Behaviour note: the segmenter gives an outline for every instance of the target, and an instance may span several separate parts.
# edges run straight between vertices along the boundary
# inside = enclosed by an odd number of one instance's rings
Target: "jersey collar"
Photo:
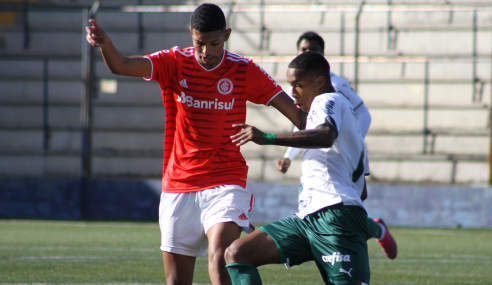
[[[219,64],[215,67],[211,69],[207,69],[203,66],[201,64],[198,60],[196,55],[196,51],[194,48],[194,56],[196,61],[200,67],[204,70],[208,72],[212,71],[218,68],[219,67],[220,67],[224,60],[226,52],[227,52],[224,48],[223,52],[223,56]]]

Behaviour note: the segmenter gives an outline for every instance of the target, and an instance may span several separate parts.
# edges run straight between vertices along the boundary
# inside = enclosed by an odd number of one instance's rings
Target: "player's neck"
[[[336,91],[332,85],[331,84],[328,86],[324,86],[326,87],[320,90],[320,94],[329,93],[335,93]]]
[[[202,68],[208,71],[212,70],[216,68],[220,65],[221,65],[224,60],[226,51],[227,50],[223,49],[221,54],[218,58],[221,60],[218,60],[215,64],[211,65],[207,65],[203,63],[201,63],[197,54],[195,50],[194,56],[195,58],[195,59]]]

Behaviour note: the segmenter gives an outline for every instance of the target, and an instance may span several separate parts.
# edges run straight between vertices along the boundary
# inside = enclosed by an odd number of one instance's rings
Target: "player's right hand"
[[[93,25],[91,26],[86,27],[87,34],[86,38],[89,44],[95,47],[102,47],[106,44],[110,42],[110,38],[106,35],[104,31],[97,23],[94,19],[90,19],[89,22]]]
[[[288,158],[281,158],[283,159],[278,160],[276,164],[278,170],[283,173],[286,173],[291,164],[291,160]]]

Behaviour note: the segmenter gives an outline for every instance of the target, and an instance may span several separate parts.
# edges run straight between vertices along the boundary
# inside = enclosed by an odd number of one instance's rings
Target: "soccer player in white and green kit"
[[[301,179],[303,190],[299,197],[298,212],[292,217],[269,224],[250,234],[233,242],[227,249],[225,255],[228,270],[234,285],[255,285],[262,284],[257,268],[262,265],[284,263],[288,267],[314,260],[320,272],[325,284],[369,284],[370,274],[366,239],[368,235],[367,215],[361,198],[366,196],[365,176],[369,174],[368,159],[363,140],[358,129],[352,105],[343,95],[335,91],[330,81],[329,64],[321,54],[316,52],[305,52],[296,57],[289,65],[287,80],[293,88],[293,97],[297,107],[309,113],[305,130],[291,133],[266,134],[254,127],[243,124],[234,126],[243,128],[242,132],[232,136],[232,141],[239,146],[251,141],[261,145],[268,144],[297,147],[307,149],[304,155]]]
[[[368,132],[371,121],[371,116],[363,101],[352,88],[347,80],[337,75],[330,71],[330,80],[335,90],[345,96],[351,104],[356,118],[357,126],[363,139]],[[377,218],[373,219],[368,216],[367,220],[369,231],[368,239],[375,238],[384,253],[388,258],[393,259],[397,257],[397,244],[387,228],[384,222],[381,218]],[[302,34],[297,41],[297,55],[307,51],[314,51],[324,55],[324,48],[325,44],[323,38],[315,32],[307,31]],[[286,152],[283,158],[277,161],[277,169],[283,173],[287,171],[295,157],[303,150],[299,148],[289,147]],[[292,87],[287,92],[290,96],[292,92]],[[302,191],[302,184],[299,190]],[[294,127],[294,131],[299,130]]]

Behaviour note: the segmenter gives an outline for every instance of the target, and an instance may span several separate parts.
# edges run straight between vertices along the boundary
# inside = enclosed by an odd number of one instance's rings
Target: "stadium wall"
[[[161,180],[87,180],[86,192],[82,192],[83,182],[79,179],[0,178],[0,218],[59,219],[72,220],[81,219],[83,211],[81,207],[86,201],[87,220],[157,220]],[[365,203],[370,217],[382,217],[388,225],[413,227],[468,228],[492,228],[492,188],[482,187],[392,185],[370,184],[368,188],[369,197]],[[250,216],[252,221],[258,223],[266,223],[289,217],[296,211],[298,184],[260,183],[248,183],[248,189],[256,196],[255,206]]]

